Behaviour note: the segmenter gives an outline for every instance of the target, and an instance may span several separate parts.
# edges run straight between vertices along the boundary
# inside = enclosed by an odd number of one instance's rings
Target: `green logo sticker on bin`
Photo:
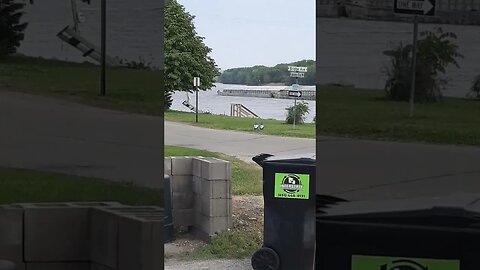
[[[352,255],[352,266],[351,270],[460,270],[460,261],[458,260],[428,259],[420,258],[404,258],[388,257],[370,256]]]
[[[275,173],[275,185],[274,196],[275,198],[296,199],[309,199],[310,174],[279,173]]]

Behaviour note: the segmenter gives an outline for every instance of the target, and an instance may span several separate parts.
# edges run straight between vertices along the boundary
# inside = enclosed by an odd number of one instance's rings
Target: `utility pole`
[[[413,38],[412,57],[411,76],[412,80],[411,84],[410,101],[410,107],[409,116],[411,119],[414,115],[414,104],[416,77],[416,66],[417,50],[418,30],[418,16],[414,16],[414,23]]]
[[[101,96],[105,96],[106,94],[106,0],[102,0],[101,3],[101,55]]]

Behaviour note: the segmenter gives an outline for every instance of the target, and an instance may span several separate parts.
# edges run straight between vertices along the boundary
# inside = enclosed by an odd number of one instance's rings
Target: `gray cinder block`
[[[172,175],[172,162],[171,157],[165,157],[164,160],[164,174],[168,175]]]
[[[90,227],[90,257],[91,261],[99,264],[113,268],[116,268],[117,263],[118,229],[118,215],[100,208],[96,208],[91,210]]]
[[[212,217],[231,217],[231,199],[212,199],[205,197],[201,196],[201,213],[203,216]]]
[[[227,180],[208,180],[202,179],[200,183],[201,183],[201,195],[208,198],[215,199],[223,199],[232,198],[231,189],[231,181]]]
[[[24,209],[24,232],[24,252],[25,262],[52,262],[59,261],[63,262],[72,261],[88,261],[90,256],[89,251],[89,215],[90,209],[81,207],[33,207]]]
[[[171,159],[172,163],[171,172],[172,170],[172,175],[192,175],[193,162],[193,158],[189,157],[172,157]]]
[[[210,236],[211,237],[220,232],[225,231],[230,228],[231,228],[231,223],[227,217],[209,217],[199,214],[198,213],[196,217],[196,221],[198,221],[197,227],[197,231],[198,229],[206,235]]]
[[[23,258],[23,211],[21,208],[17,208],[6,206],[0,208],[0,259],[8,260],[12,261],[16,263],[22,262]]]
[[[192,226],[195,224],[194,219],[195,213],[194,209],[174,209],[173,212],[173,218],[174,224],[177,228],[182,226],[187,227]]]
[[[202,178],[203,178],[207,180],[226,180],[230,179],[231,175],[230,168],[230,164],[229,162],[214,158],[204,158],[202,164],[202,170],[201,168]]]
[[[193,193],[196,194],[201,194],[202,192],[202,181],[203,179],[201,177],[193,175],[195,176],[192,177]]]
[[[186,175],[178,176],[180,175],[176,175],[171,177],[172,192],[191,193],[193,192],[193,181],[192,176],[184,176]]]
[[[193,193],[179,193],[173,192],[172,197],[172,205],[173,209],[189,209],[193,208],[194,202],[194,198]]]
[[[201,177],[202,175],[202,164],[205,162],[203,157],[194,157],[192,161],[192,175],[197,177]]]
[[[163,241],[162,244],[157,243],[161,237],[163,230],[163,224],[161,220],[156,220],[154,221],[142,218],[132,217],[121,217],[119,220],[119,229],[118,270],[132,270],[130,269],[145,270],[162,269],[163,265]]]

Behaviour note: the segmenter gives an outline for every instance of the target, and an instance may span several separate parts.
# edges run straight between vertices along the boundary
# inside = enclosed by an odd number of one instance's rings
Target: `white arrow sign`
[[[421,12],[425,15],[429,13],[434,7],[434,5],[428,0],[419,1],[417,0],[411,1],[413,0],[397,0],[396,3],[396,9],[406,10],[414,12],[417,11],[417,12]]]
[[[288,91],[288,95],[291,97],[293,97],[300,98],[302,95],[301,91]]]

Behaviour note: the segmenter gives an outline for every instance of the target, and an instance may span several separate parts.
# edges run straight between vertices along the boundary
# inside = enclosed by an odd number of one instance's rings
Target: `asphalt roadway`
[[[161,168],[163,157],[162,118],[106,110],[55,99],[10,92],[0,91],[0,167],[24,168],[103,178],[118,181],[127,181],[149,186],[161,185],[162,173]],[[374,198],[393,198],[428,195],[439,195],[457,192],[480,192],[480,147],[430,145],[417,143],[398,143],[322,137],[317,139],[317,192],[353,199]],[[315,153],[315,139],[287,138],[240,132],[208,129],[165,121],[165,144],[209,150],[235,156],[247,161],[257,154],[266,153],[284,156]]]
[[[0,167],[22,168],[63,173],[89,177],[96,177],[116,181],[132,182],[141,185],[151,187],[161,187],[163,180],[162,172],[163,158],[163,147],[162,118],[118,112],[81,105],[72,102],[49,98],[12,92],[0,91]]]
[[[386,142],[326,137],[320,137],[316,139],[317,161],[317,193],[338,196],[349,199],[369,199],[402,198],[414,196],[433,196],[461,192],[480,192],[480,148],[476,147],[433,145],[417,143],[408,143]],[[315,140],[311,139],[287,138],[247,133],[207,129],[169,122],[165,122],[165,141],[167,145],[183,146],[219,152],[238,157],[246,161],[251,161],[251,157],[261,153],[268,153],[278,155],[300,155],[304,153],[308,155],[315,151]]]

